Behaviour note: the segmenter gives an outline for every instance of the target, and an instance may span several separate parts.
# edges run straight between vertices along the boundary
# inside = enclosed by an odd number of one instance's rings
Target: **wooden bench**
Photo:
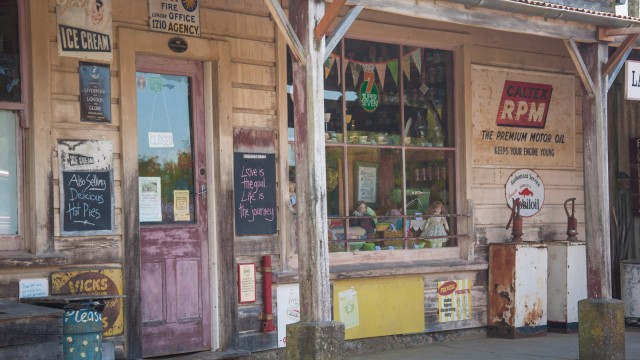
[[[31,359],[36,360],[63,359],[62,348],[63,322],[63,310],[9,301],[0,300],[0,359]]]

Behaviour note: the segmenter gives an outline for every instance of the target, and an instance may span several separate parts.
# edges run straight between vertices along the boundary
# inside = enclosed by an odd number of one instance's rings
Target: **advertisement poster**
[[[343,291],[338,294],[338,302],[340,318],[340,321],[344,323],[346,329],[352,328],[358,326],[360,323],[359,319],[358,298],[356,290],[353,288]]]
[[[150,30],[154,31],[170,33],[189,36],[200,36],[200,22],[199,15],[200,13],[199,0],[183,0],[179,1],[173,0],[149,0],[149,24]]]
[[[103,269],[101,270],[86,270],[55,272],[51,274],[51,295],[98,295],[105,296],[112,295],[112,299],[105,300],[105,307],[102,312],[103,334],[105,337],[118,335],[123,333],[124,327],[124,300],[119,296],[123,295],[122,269]]]
[[[139,212],[140,222],[162,222],[161,201],[161,184],[160,177],[139,177]]]
[[[58,55],[91,60],[110,62],[112,58],[112,9],[111,0],[100,0],[78,1],[56,0],[56,8],[58,40]]]
[[[439,322],[457,321],[462,320],[467,320],[471,318],[471,293],[469,279],[463,280],[438,281],[438,302]]]
[[[174,190],[174,221],[191,221],[190,215],[189,202],[189,190]]]
[[[277,319],[278,347],[286,347],[286,326],[289,324],[295,323],[300,321],[300,307],[299,284],[278,284],[276,293],[277,303]]]
[[[472,123],[473,161],[476,166],[489,165],[525,166],[534,163],[540,166],[559,167],[574,166],[576,157],[575,94],[576,81],[574,76],[474,65],[472,69],[472,81],[474,85],[474,91],[472,95]]]
[[[103,64],[81,62],[79,66],[80,92],[80,113],[82,122],[111,122],[111,105],[110,82],[110,69],[109,65]]]
[[[513,172],[508,179],[505,185],[505,195],[508,207],[512,208],[515,199],[519,199],[520,209],[519,214],[524,217],[529,217],[538,213],[541,209],[544,203],[545,195],[544,184],[542,180],[535,171],[528,169],[520,169]]]

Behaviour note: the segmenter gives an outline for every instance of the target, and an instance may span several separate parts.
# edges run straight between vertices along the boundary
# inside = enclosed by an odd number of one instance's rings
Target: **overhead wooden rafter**
[[[282,8],[280,4],[277,0],[264,0],[273,18],[284,37],[298,63],[305,64],[306,60],[306,52],[303,47]]]
[[[299,40],[282,8],[278,0],[264,0],[276,24],[282,33],[294,56],[299,63],[305,64],[305,52]],[[363,9],[362,5],[355,5],[347,12],[326,42],[324,53],[324,59],[326,59]],[[314,40],[318,41],[329,32],[331,25],[338,15],[347,0],[334,0],[328,7],[323,16],[314,29]]]

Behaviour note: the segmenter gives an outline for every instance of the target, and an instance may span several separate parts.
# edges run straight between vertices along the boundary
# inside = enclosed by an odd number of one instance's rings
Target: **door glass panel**
[[[18,233],[18,197],[17,168],[16,156],[17,152],[16,141],[16,120],[14,112],[0,110],[0,235],[14,235]]]
[[[138,156],[140,185],[139,190],[140,222],[148,224],[160,224],[194,222],[195,217],[192,139],[190,105],[190,92],[191,86],[189,77],[141,72],[137,72],[136,78],[137,88],[138,138]]]

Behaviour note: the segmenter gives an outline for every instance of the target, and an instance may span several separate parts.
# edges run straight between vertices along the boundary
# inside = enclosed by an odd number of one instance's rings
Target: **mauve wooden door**
[[[202,67],[200,63],[162,58],[138,57],[136,78],[137,95],[140,229],[142,318],[143,324],[143,353],[144,357],[208,350],[211,346],[211,317],[210,313],[207,223],[205,145],[203,107]]]

